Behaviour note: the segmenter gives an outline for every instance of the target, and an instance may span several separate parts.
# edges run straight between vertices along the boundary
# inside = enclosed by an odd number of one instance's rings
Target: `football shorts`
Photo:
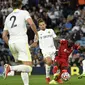
[[[32,61],[31,57],[31,53],[30,52],[28,43],[18,42],[14,42],[16,43],[9,43],[9,47],[12,54],[16,62],[17,61]]]

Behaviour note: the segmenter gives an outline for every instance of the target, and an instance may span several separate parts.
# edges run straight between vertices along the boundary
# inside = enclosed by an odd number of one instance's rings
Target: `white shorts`
[[[17,61],[32,61],[31,56],[31,54],[29,48],[28,43],[22,42],[17,42],[13,43],[9,43],[9,47],[12,54],[16,62]]]
[[[42,51],[42,53],[44,58],[49,57],[53,60],[54,60],[55,56],[55,52],[48,52]]]

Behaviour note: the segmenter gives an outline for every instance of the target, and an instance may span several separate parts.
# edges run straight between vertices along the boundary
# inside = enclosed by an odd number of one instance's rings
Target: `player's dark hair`
[[[22,6],[22,0],[12,0],[12,5],[14,9],[19,8]]]
[[[41,18],[38,19],[38,24],[43,23],[41,22],[46,22]]]

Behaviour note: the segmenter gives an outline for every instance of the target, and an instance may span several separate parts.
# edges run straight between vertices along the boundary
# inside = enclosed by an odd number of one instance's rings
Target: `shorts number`
[[[16,21],[16,16],[11,16],[11,18],[10,18],[10,22],[11,20],[14,21],[12,22],[11,28],[16,27],[17,26],[17,24],[15,24],[15,21]],[[12,19],[13,19],[13,20]]]

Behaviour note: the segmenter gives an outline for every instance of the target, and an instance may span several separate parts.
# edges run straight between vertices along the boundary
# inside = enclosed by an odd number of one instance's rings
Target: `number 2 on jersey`
[[[18,26],[17,25],[16,23],[15,25],[16,17],[17,16],[11,16],[10,21],[12,20],[12,23],[11,28]]]

